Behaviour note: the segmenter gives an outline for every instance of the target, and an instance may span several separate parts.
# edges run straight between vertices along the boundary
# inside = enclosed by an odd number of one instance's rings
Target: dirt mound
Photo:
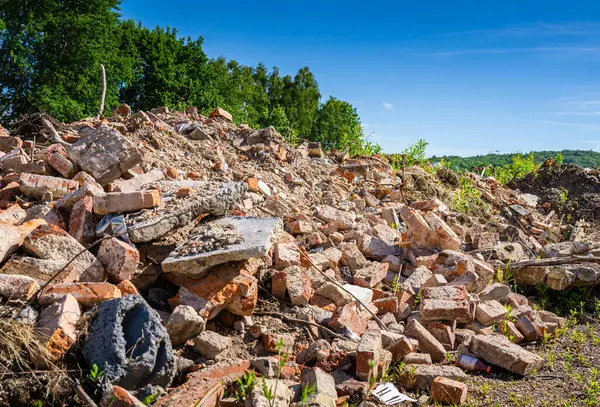
[[[543,202],[549,202],[557,212],[566,215],[564,220],[570,224],[580,219],[596,222],[600,221],[600,179],[597,173],[589,172],[578,166],[570,164],[562,164],[560,165],[544,165],[537,171],[510,185],[513,188],[518,189],[525,193],[529,193],[539,196]]]

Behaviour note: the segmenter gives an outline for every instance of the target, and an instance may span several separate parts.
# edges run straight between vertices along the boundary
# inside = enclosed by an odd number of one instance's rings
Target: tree
[[[329,149],[334,148],[342,150],[348,148],[351,154],[358,154],[362,153],[364,144],[363,133],[359,117],[357,111],[350,103],[337,99],[331,96],[328,101],[319,107],[314,127],[312,133],[312,139],[321,143],[325,148]]]

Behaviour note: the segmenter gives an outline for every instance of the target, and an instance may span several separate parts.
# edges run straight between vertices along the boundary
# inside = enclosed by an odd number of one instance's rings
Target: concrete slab
[[[200,246],[208,245],[205,234],[194,236],[187,242],[176,248],[162,263],[162,269],[164,273],[176,273],[181,277],[187,277],[197,279],[203,277],[209,268],[221,264],[233,261],[239,261],[251,258],[259,258],[267,256],[273,244],[273,239],[276,233],[282,229],[281,219],[275,218],[230,217],[217,220],[207,225],[207,234],[211,231],[211,225],[220,230],[224,227],[232,231],[241,238],[229,240],[234,244],[224,244],[216,245],[216,250],[197,252],[189,250],[189,246],[199,246],[194,242],[201,242]]]

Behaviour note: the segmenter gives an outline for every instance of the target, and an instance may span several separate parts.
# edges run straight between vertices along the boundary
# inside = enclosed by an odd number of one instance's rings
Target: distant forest
[[[490,165],[497,167],[502,167],[511,164],[514,154],[488,154],[468,157],[452,156],[446,156],[440,157],[434,156],[429,159],[432,163],[437,163],[444,159],[444,165],[456,170],[469,170],[475,167],[484,167]],[[561,151],[541,151],[533,152],[537,163],[543,163],[546,159],[556,157],[559,153],[562,154],[564,163],[573,164],[583,167],[600,167],[600,152],[588,150],[563,150]]]

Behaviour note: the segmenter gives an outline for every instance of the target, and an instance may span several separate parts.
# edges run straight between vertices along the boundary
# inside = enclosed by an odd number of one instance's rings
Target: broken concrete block
[[[489,363],[499,366],[509,371],[522,375],[528,375],[534,370],[539,369],[542,365],[543,359],[537,355],[511,342],[504,335],[475,335],[470,342],[470,350],[476,355]]]
[[[198,280],[184,280],[178,293],[175,297],[169,300],[169,304],[173,307],[182,304],[191,306],[206,320],[214,318],[221,310],[226,309],[235,315],[248,316],[252,314],[258,298],[258,281],[253,275],[256,271],[256,267],[250,262],[241,264],[232,263],[216,266],[211,272]]]
[[[326,407],[335,407],[337,399],[336,383],[333,377],[318,367],[313,368],[307,368],[303,369],[301,377],[301,388],[314,388],[314,390],[304,402],[306,405],[316,405]]]
[[[337,307],[328,325],[335,330],[338,331],[344,328],[360,336],[367,330],[367,321],[363,318],[361,316],[356,302],[350,302],[345,305]]]
[[[165,326],[173,345],[177,345],[185,343],[186,341],[199,335],[205,328],[205,322],[192,307],[185,305],[179,305],[174,309]]]
[[[40,287],[34,279],[30,277],[22,275],[12,275],[0,274],[0,296],[7,300],[26,301],[30,299],[39,289]]]
[[[317,212],[316,216],[320,219],[326,222],[333,222],[337,225],[340,230],[349,230],[353,228],[354,223],[356,219],[356,214],[353,212],[345,212],[326,205],[322,205],[317,207]]]
[[[427,329],[444,347],[448,351],[453,351],[456,347],[456,338],[452,326],[445,324],[441,322],[433,322],[428,324],[427,325]]]
[[[55,177],[26,173],[20,175],[20,191],[29,197],[40,199],[46,194],[51,194],[52,198],[55,199],[59,198],[79,188],[79,183],[76,181]]]
[[[208,359],[214,359],[231,346],[231,338],[224,336],[212,331],[204,331],[194,338],[194,349],[204,357]]]
[[[104,268],[101,262],[88,251],[76,240],[61,228],[53,225],[41,224],[30,233],[24,241],[23,246],[24,250],[43,260],[50,260],[57,268],[47,274],[51,274],[65,267],[61,274],[72,276],[69,280],[74,281],[85,281],[89,282],[102,281],[104,278]],[[51,262],[47,262],[49,267]],[[74,257],[76,259],[71,262]],[[66,268],[65,266],[70,262]]]
[[[469,301],[464,300],[462,301],[444,300],[438,299],[423,299],[419,308],[421,319],[426,322],[439,321],[456,321],[460,323],[466,323],[471,322],[473,318]]]
[[[382,350],[381,333],[378,329],[366,331],[362,336],[356,352],[356,375],[360,380],[367,381],[371,379],[377,380],[377,372],[376,367],[380,358],[380,354]]]
[[[301,306],[308,304],[312,296],[313,292],[310,280],[305,271],[305,270],[299,267],[291,267],[284,270],[286,274],[286,288],[292,304]]]
[[[352,296],[337,285],[329,281],[327,281],[320,286],[315,292],[315,294],[328,299],[334,302],[337,307],[343,306],[354,300]]]
[[[455,380],[460,379],[464,380],[468,377],[460,367],[445,365],[425,365],[421,364],[415,365],[410,365],[406,364],[400,377],[400,381],[404,387],[409,389],[416,388],[423,390],[428,390],[430,387],[434,379],[438,377],[443,377]]]
[[[503,320],[507,314],[506,310],[502,304],[495,300],[479,303],[476,308],[475,315],[476,320],[485,326],[490,326]]]
[[[373,262],[366,267],[356,270],[353,278],[354,284],[359,286],[372,288],[378,284],[386,277],[389,265],[385,263]]]
[[[231,217],[217,220],[207,225],[207,231],[213,226],[223,228],[228,228],[242,238],[240,242],[229,245],[225,244],[222,248],[210,251],[200,251],[196,253],[187,249],[194,247],[194,242],[201,241],[207,235],[194,236],[174,250],[161,264],[164,273],[175,278],[184,278],[188,277],[197,279],[205,275],[208,269],[213,266],[229,262],[245,260],[251,258],[261,258],[267,256],[273,244],[273,239],[276,233],[281,227],[280,219],[273,218]]]
[[[47,365],[47,361],[54,363],[61,359],[64,355],[77,340],[77,324],[81,314],[81,310],[77,301],[72,295],[66,295],[43,310],[40,315],[37,325],[37,329],[39,333],[38,339],[46,351],[44,355],[34,355],[33,362],[39,368],[45,368]]]
[[[170,386],[176,373],[176,368],[170,341],[167,331],[162,324],[158,315],[141,296],[132,295],[103,302],[100,306],[90,326],[87,339],[82,348],[83,355],[90,366],[97,365],[100,371],[104,371],[105,381],[119,384],[124,389],[142,391],[153,386],[159,386],[166,389]]]
[[[160,191],[156,190],[148,190],[144,191],[122,192],[107,193],[101,196],[93,196],[93,209],[95,214],[104,215],[115,213],[140,211],[142,209],[149,209],[161,205],[161,200]]]
[[[101,185],[105,185],[117,179],[125,172],[142,162],[142,156],[135,146],[128,139],[124,137],[116,130],[104,125],[95,129],[87,128],[81,132],[84,137],[70,146],[68,150],[69,158],[84,171],[92,175]]]
[[[121,297],[121,292],[117,287],[109,283],[103,282],[82,282],[78,283],[58,284],[47,285],[40,294],[38,302],[42,305],[48,305],[56,301],[69,294],[73,296],[83,308],[89,308],[115,298]]]
[[[4,222],[0,222],[0,263],[1,263],[17,250],[23,243],[25,238],[29,233],[40,225],[47,222],[38,219],[27,222],[23,225],[17,226]]]
[[[342,256],[342,252],[338,249],[334,247],[332,247],[327,249],[321,254],[324,256],[329,260],[329,267],[335,270],[336,269],[338,268],[338,264],[340,261]]]
[[[367,258],[380,261],[384,258],[390,255],[401,255],[401,248],[397,246],[388,244],[382,240],[370,235],[366,234],[358,239],[358,245],[359,249],[363,255]]]
[[[419,343],[419,348],[425,353],[430,353],[432,361],[436,362],[444,360],[446,351],[443,345],[422,325],[415,319],[412,319],[407,325],[405,331],[406,335],[416,338]]]
[[[100,245],[97,256],[98,260],[102,263],[107,273],[116,281],[131,280],[135,275],[140,258],[138,250],[127,243],[116,238],[111,238],[103,241]]]
[[[429,390],[430,396],[436,401],[452,405],[461,406],[466,400],[468,390],[468,386],[463,383],[443,377],[438,377],[433,380]]]

